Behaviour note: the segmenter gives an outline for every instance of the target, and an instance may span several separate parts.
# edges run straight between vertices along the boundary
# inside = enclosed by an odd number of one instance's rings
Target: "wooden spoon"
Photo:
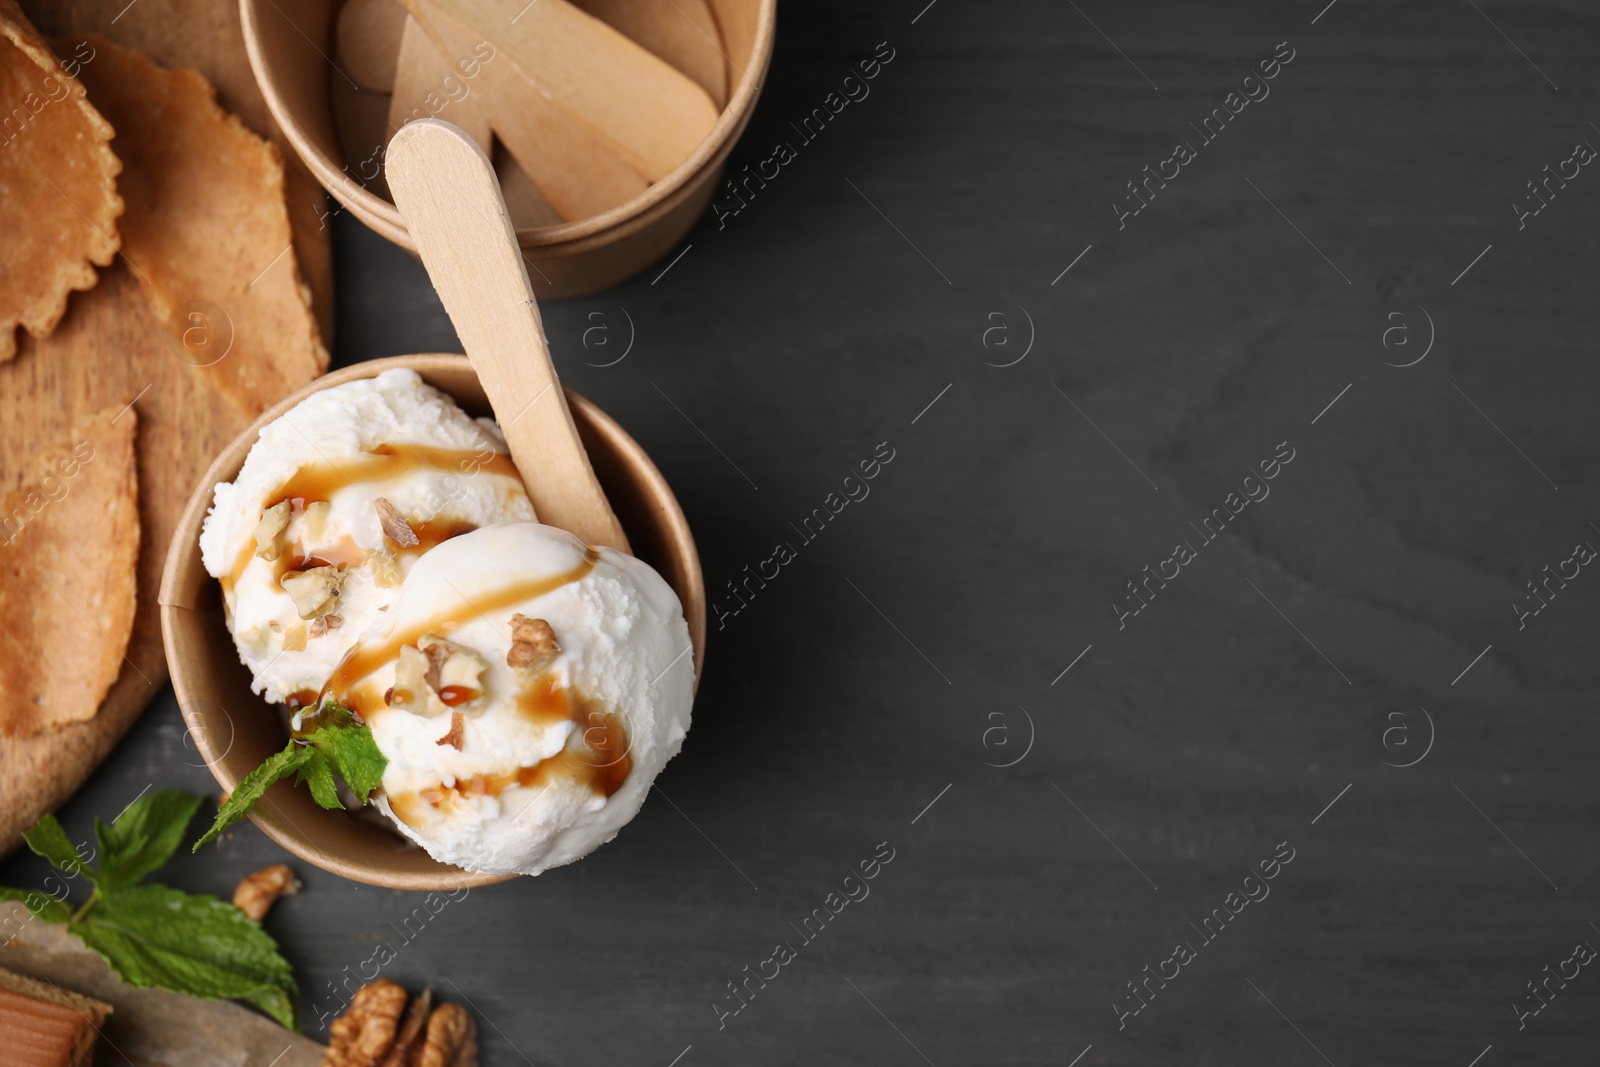
[[[440,117],[461,127],[486,151],[490,149],[492,136],[489,120],[471,94],[472,82],[458,64],[474,64],[476,59],[470,53],[459,60],[442,52],[423,28],[411,16],[406,15],[393,82],[393,92],[388,113],[390,134],[408,122],[423,117]]]
[[[515,158],[562,220],[575,221],[598,215],[643,193],[650,183],[624,161],[583,122],[545,97],[517,66],[496,49],[481,62],[470,89],[507,151]],[[477,55],[486,41],[471,28],[427,3],[417,2],[410,10],[447,58]]]
[[[725,56],[718,26],[706,0],[572,0],[578,7],[616,29],[691,78],[705,90],[719,109],[726,105],[728,93],[729,62]]]
[[[411,13],[427,26],[426,9],[429,5],[456,19],[490,42],[558,107],[574,116],[635,171],[652,182],[661,180],[705,141],[720,112],[706,91],[682,73],[617,30],[562,0],[404,0]],[[507,117],[499,108],[489,109],[492,124]]]
[[[567,530],[589,544],[629,551],[628,543],[589,462],[552,363],[539,312],[493,167],[482,149],[459,128],[435,118],[410,122],[391,138],[386,156],[387,184],[497,416],[536,513],[543,522]]]
[[[557,225],[563,221],[561,216],[546,199],[538,186],[497,138],[490,155],[500,182],[502,192],[513,227],[518,231]]]

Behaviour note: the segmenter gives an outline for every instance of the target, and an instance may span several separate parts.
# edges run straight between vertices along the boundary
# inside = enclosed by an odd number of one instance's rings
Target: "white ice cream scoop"
[[[396,369],[313,393],[262,429],[235,480],[217,484],[200,539],[204,565],[222,586],[228,622],[241,658],[253,674],[253,688],[272,702],[304,703],[313,697],[350,647],[394,599],[405,571],[429,548],[464,531],[498,522],[531,520],[536,516],[494,423],[470,418],[451,398],[424,383],[413,370]]]
[[[624,553],[588,547],[568,533],[535,523],[510,523],[483,528],[444,542],[416,562],[392,606],[333,674],[325,695],[360,714],[388,762],[379,803],[402,831],[436,858],[477,872],[534,874],[579,858],[610,839],[637,813],[655,777],[679,749],[690,724],[694,671],[688,630],[677,595],[651,567]]]

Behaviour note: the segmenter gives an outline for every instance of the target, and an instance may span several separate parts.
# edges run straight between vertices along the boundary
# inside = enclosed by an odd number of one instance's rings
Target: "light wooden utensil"
[[[578,118],[549,99],[507,56],[497,50],[491,59],[483,61],[471,86],[498,137],[563,220],[588,219],[622,205],[645,191],[650,183]],[[474,29],[431,5],[418,2],[412,8],[413,14],[446,57],[468,57],[484,39]]]
[[[518,237],[539,297],[554,300],[606,291],[657,263],[655,274],[681,249],[684,238],[724,186],[725,168],[756,107],[773,54],[777,0],[708,0],[728,66],[728,104],[707,138],[669,176],[647,185],[639,174],[632,179],[639,192],[594,213],[575,208],[535,166],[539,142],[515,146],[509,129],[495,131],[564,221],[519,229]],[[333,53],[332,32],[341,0],[237,0],[250,64],[271,112],[291,149],[342,208],[384,238],[414,253],[416,245],[380,184],[355,177],[370,148],[351,158],[343,149],[330,112],[330,82],[346,82],[326,60]],[[509,91],[492,98],[496,69],[516,70],[498,53],[475,78],[471,89],[486,114],[513,114],[544,102],[523,78],[524,96]],[[308,210],[312,230],[324,212]],[[134,21],[130,14],[117,23],[118,30]],[[577,169],[594,184],[592,168]],[[313,198],[305,195],[292,203],[311,205]],[[545,147],[565,148],[552,138]],[[583,125],[567,115],[569,125]]]
[[[557,225],[564,220],[547,200],[537,185],[497,138],[491,156],[513,226],[517,231]]]
[[[588,544],[629,551],[628,542],[597,479],[579,436],[554,368],[535,299],[492,164],[482,149],[457,127],[433,118],[408,123],[392,137],[385,161],[390,190],[495,412],[540,521],[572,532]]]
[[[729,72],[719,29],[706,0],[574,0],[575,5],[619,31],[691,78],[705,90],[719,109],[727,103]]]
[[[440,117],[461,127],[487,152],[491,148],[492,134],[488,117],[472,97],[472,82],[457,65],[462,60],[477,61],[470,52],[458,58],[441,52],[434,41],[415,19],[406,14],[394,79],[394,87],[388,111],[388,126],[391,134],[410,121],[424,117]]]
[[[340,10],[335,31],[338,56],[343,70],[363,89],[379,92],[389,92],[394,88],[406,11],[399,0],[348,0]]]
[[[691,155],[715,126],[720,109],[696,82],[620,32],[562,0],[404,0],[411,13],[427,24],[425,8],[431,6],[454,18],[491,43],[553,103],[577,119],[633,169],[652,182],[660,180]],[[511,113],[496,107],[487,109],[497,128]]]

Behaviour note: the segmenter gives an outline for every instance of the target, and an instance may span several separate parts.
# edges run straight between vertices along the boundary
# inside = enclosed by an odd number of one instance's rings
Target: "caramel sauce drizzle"
[[[512,787],[548,786],[564,779],[588,788],[607,798],[618,792],[632,770],[632,761],[626,729],[619,717],[600,708],[595,702],[576,697],[569,689],[555,689],[571,704],[573,721],[581,728],[574,736],[581,737],[586,751],[568,748],[533,765],[498,774],[473,776],[450,785],[440,785],[389,797],[390,810],[405,824],[420,831],[423,819],[432,811],[448,811],[463,800],[483,796],[498,796]]]
[[[367,689],[357,689],[358,684],[376,671],[399,658],[401,646],[414,645],[427,633],[447,633],[474,615],[488,615],[543,595],[585,577],[599,560],[598,552],[591,547],[577,566],[550,576],[521,580],[467,601],[452,611],[441,613],[396,631],[380,643],[354,646],[323,686],[321,697],[331,697],[363,718],[385,706],[365,699],[371,695]]]
[[[519,475],[509,455],[479,452],[406,444],[385,444],[339,463],[325,462],[305,465],[267,498],[263,510],[286,500],[291,502],[292,515],[298,517],[308,504],[329,500],[340,488],[359,482],[385,482],[416,471],[432,469],[467,477],[482,471],[517,479]],[[366,554],[351,543],[354,558],[327,559],[327,549],[316,563],[298,546],[281,554],[275,570],[275,581],[290,571],[339,562],[359,564]],[[419,553],[473,526],[437,523],[412,524],[422,543],[408,552]],[[228,574],[219,579],[225,593],[230,592],[258,550],[252,537],[243,545]]]
[[[572,721],[576,728],[572,737],[582,742],[538,763],[502,773],[477,776],[389,797],[391,809],[406,825],[417,828],[429,810],[447,809],[465,797],[498,796],[509,788],[544,785],[565,779],[609,798],[625,783],[633,765],[624,721],[574,689],[557,684],[553,675],[541,673],[517,693],[517,712],[542,726]],[[516,582],[463,605],[464,611],[440,614],[393,634],[381,644],[355,647],[335,671],[320,696],[334,698],[364,721],[385,708],[393,690],[378,696],[375,686],[361,684],[370,676],[398,658],[401,646],[413,645],[428,632],[445,632],[464,621],[461,615],[497,612],[584,578],[599,560],[598,551],[590,548],[579,565],[553,576]]]

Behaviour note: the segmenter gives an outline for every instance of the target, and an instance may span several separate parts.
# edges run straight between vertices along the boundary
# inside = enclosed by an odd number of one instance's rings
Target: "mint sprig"
[[[62,924],[97,954],[122,980],[135,987],[156,986],[197,997],[239,999],[256,1005],[285,1027],[295,1029],[297,988],[289,965],[262,926],[226,901],[141,881],[171,858],[202,799],[196,795],[168,791],[142,795],[109,825],[96,821],[99,866],[96,870],[72,843],[56,817],[47,813],[23,836],[27,846],[65,874],[85,876],[93,888],[90,897],[74,909],[65,901],[39,892],[0,887],[0,900],[22,900],[38,920]]]
[[[213,826],[192,846],[195,852],[248,814],[274,783],[294,775],[295,784],[307,783],[316,802],[325,809],[343,809],[334,777],[342,779],[364,806],[381,781],[387,762],[373,739],[370,729],[336,701],[326,700],[309,719],[316,727],[302,739],[292,739],[284,749],[270,756],[244,778],[218,810]]]

